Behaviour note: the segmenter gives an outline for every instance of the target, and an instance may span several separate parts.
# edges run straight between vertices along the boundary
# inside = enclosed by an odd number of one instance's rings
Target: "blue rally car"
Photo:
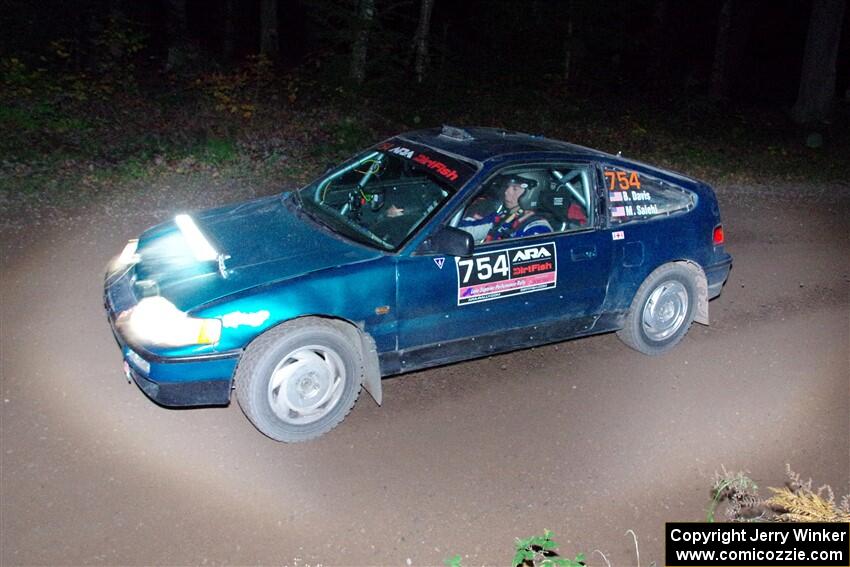
[[[535,136],[492,129],[443,127],[402,134],[359,154],[300,190],[175,218],[132,239],[109,266],[104,288],[108,317],[123,354],[126,374],[153,400],[165,406],[228,405],[233,389],[244,413],[261,432],[278,441],[304,441],[329,431],[351,411],[362,386],[381,404],[381,377],[584,335],[613,331],[628,345],[648,355],[666,352],[682,339],[693,321],[708,325],[708,301],[719,294],[730,270],[716,197],[708,185],[674,173],[576,145]]]

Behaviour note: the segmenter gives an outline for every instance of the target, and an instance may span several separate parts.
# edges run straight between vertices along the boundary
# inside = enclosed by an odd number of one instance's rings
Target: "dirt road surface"
[[[723,187],[719,193],[734,269],[722,296],[711,304],[711,327],[695,326],[673,353],[653,359],[627,349],[613,333],[411,374],[384,381],[384,407],[379,408],[364,394],[350,416],[334,432],[309,444],[285,445],[270,441],[252,428],[235,403],[225,408],[178,411],[157,407],[123,379],[120,357],[101,307],[102,272],[107,259],[147,226],[188,207],[209,206],[246,196],[237,191],[149,192],[111,197],[69,213],[32,207],[1,219],[0,355],[2,359],[2,487],[1,565],[230,564],[303,565],[441,565],[444,558],[460,553],[466,565],[509,564],[513,540],[551,529],[566,556],[583,551],[599,566],[598,548],[618,567],[637,563],[628,529],[638,534],[642,564],[663,560],[663,522],[703,520],[713,473],[722,467],[749,470],[759,486],[782,485],[785,464],[846,494],[850,485],[850,186],[777,188]]]

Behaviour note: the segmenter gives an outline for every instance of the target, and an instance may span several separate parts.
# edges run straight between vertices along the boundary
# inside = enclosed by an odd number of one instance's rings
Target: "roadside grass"
[[[838,499],[829,484],[814,488],[812,478],[805,480],[786,465],[786,478],[783,488],[769,487],[772,494],[769,498],[760,497],[756,484],[745,471],[732,472],[723,467],[714,476],[711,491],[711,501],[708,507],[706,521],[713,524],[719,505],[723,505],[723,519],[727,522],[830,522],[845,523],[850,521],[850,493]],[[592,564],[613,567],[605,553],[595,548],[589,558],[583,553],[579,553],[572,559],[563,557],[551,531],[546,528],[542,535],[516,539],[514,543],[514,556],[510,563],[511,567],[579,567]],[[629,528],[624,535],[631,536],[634,546],[634,566],[642,566],[637,533]],[[442,561],[448,567],[462,567],[464,557],[458,553]],[[658,564],[652,560],[647,566],[654,567]],[[602,562],[591,561],[598,555]]]

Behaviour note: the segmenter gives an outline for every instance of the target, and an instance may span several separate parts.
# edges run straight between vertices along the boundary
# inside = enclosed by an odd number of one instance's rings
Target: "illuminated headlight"
[[[143,298],[138,304],[131,309],[120,314],[116,323],[128,339],[145,345],[168,346],[183,346],[213,344],[219,341],[221,333],[221,319],[192,318],[161,296]]]
[[[121,253],[112,260],[107,268],[107,274],[110,275],[139,262],[139,257],[136,253],[138,245],[138,239],[130,239],[127,243]]]

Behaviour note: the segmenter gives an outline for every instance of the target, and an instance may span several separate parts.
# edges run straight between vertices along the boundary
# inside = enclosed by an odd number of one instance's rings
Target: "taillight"
[[[712,241],[715,246],[724,244],[725,240],[724,233],[722,225],[719,225],[714,228],[713,232]]]

